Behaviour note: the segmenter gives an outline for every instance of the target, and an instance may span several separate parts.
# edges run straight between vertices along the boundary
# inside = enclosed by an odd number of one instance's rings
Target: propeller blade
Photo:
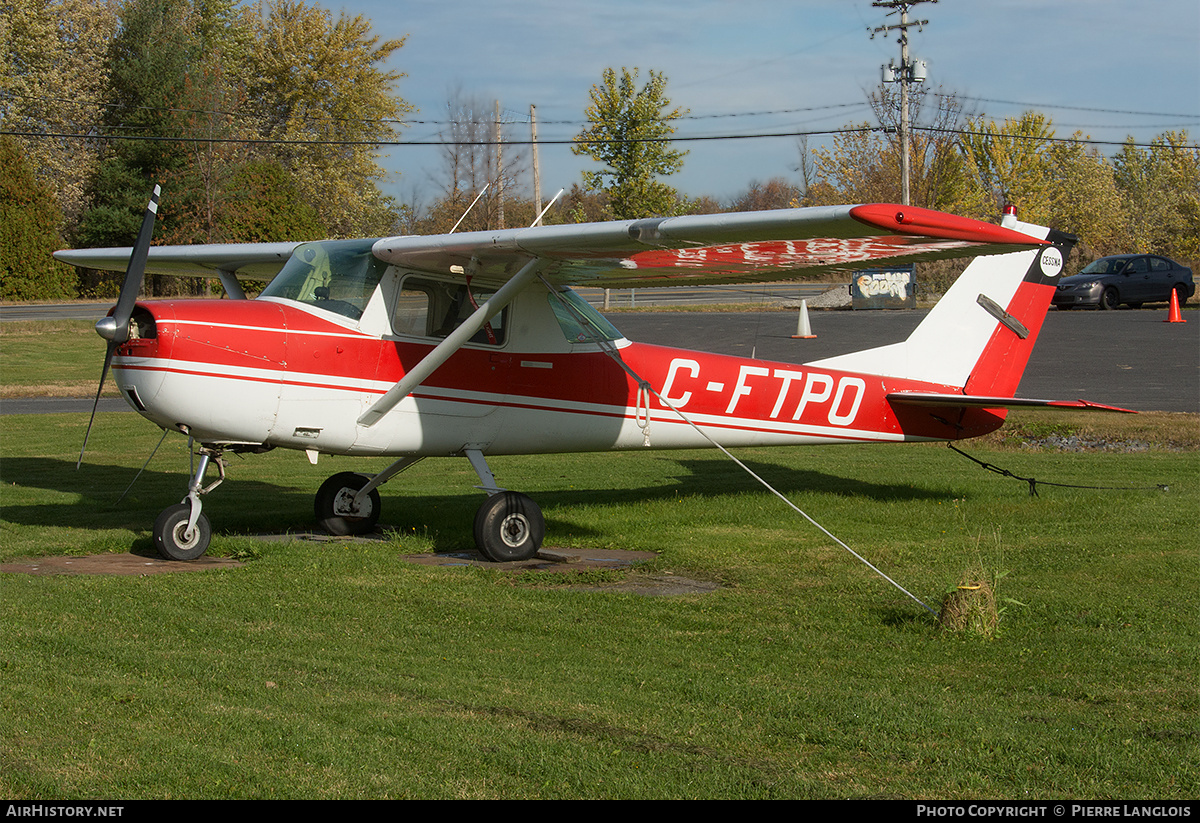
[[[82,461],[90,435],[94,421],[95,416],[105,380],[110,367],[112,356],[118,344],[109,341],[107,348],[99,384],[85,436],[79,457],[77,461],[77,471],[81,468]]]
[[[137,237],[133,247],[129,264],[116,305],[111,315],[99,321],[96,325],[97,332],[108,341],[100,380],[76,469],[80,469],[105,381],[116,349],[130,338],[129,326],[135,304],[143,281],[161,190],[160,185],[155,185]]]
[[[110,340],[118,344],[126,342],[129,338],[129,323],[135,303],[141,288],[155,221],[161,189],[159,185],[155,185],[131,254],[131,258],[113,315],[115,322],[115,336]]]

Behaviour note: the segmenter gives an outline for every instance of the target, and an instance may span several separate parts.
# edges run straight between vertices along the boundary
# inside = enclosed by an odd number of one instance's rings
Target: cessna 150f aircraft
[[[127,272],[117,304],[96,330],[109,341],[100,385],[110,369],[126,401],[156,426],[192,437],[200,458],[185,499],[161,513],[152,530],[157,549],[167,559],[192,560],[206,552],[212,532],[200,500],[225,478],[222,454],[287,448],[306,452],[314,464],[319,454],[391,456],[397,459],[379,474],[338,473],[323,483],[315,498],[316,521],[332,534],[369,533],[381,514],[378,486],[427,456],[466,456],[488,494],[473,523],[478,550],[494,562],[529,558],[543,542],[545,522],[531,498],[498,487],[486,462],[489,455],[660,448],[957,440],[987,433],[1002,425],[1007,408],[1024,405],[1087,407],[1093,404],[1013,398],[1074,238],[1006,216],[1000,226],[907,206],[869,204],[361,240],[149,247],[158,194],[157,188],[134,248],[58,251],[57,258],[80,267]],[[611,288],[780,281],[824,272],[966,256],[977,257],[906,341],[801,365],[695,352],[631,342],[568,287],[578,285]],[[144,272],[219,277],[230,299],[136,302]],[[237,278],[271,281],[258,297],[246,300]],[[214,462],[220,477],[206,487],[206,472]]]

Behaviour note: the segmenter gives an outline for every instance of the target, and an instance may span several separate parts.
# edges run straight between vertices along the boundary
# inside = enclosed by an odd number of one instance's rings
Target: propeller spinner
[[[130,323],[134,307],[143,282],[161,190],[160,185],[155,185],[133,248],[130,260],[117,302],[112,313],[96,323],[96,332],[108,341],[99,384],[77,466],[80,468],[100,398],[115,350],[130,339]]]

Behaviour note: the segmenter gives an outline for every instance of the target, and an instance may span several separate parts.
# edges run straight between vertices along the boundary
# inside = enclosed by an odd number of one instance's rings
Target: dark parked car
[[[1136,308],[1144,303],[1169,301],[1172,290],[1176,291],[1181,308],[1195,292],[1192,270],[1162,256],[1150,255],[1123,254],[1100,258],[1089,264],[1079,274],[1062,278],[1052,299],[1053,305],[1061,309],[1068,309],[1078,306],[1098,306],[1103,309],[1114,309],[1124,303]]]

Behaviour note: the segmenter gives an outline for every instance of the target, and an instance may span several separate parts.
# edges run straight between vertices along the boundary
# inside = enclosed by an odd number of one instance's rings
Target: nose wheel
[[[166,559],[182,561],[193,560],[203,555],[208,549],[211,539],[211,527],[206,515],[198,513],[195,524],[190,524],[192,507],[190,503],[184,502],[169,507],[162,512],[156,520],[153,529],[153,536],[156,548],[160,555]]]
[[[188,495],[183,501],[164,510],[156,520],[152,532],[155,545],[159,555],[168,560],[184,561],[193,560],[205,554],[211,542],[211,526],[206,516],[202,514],[200,496],[207,493],[222,483],[225,477],[224,464],[219,450],[202,447],[199,452],[199,465],[190,483]],[[209,464],[215,460],[218,471],[218,479],[205,488],[203,483]]]

